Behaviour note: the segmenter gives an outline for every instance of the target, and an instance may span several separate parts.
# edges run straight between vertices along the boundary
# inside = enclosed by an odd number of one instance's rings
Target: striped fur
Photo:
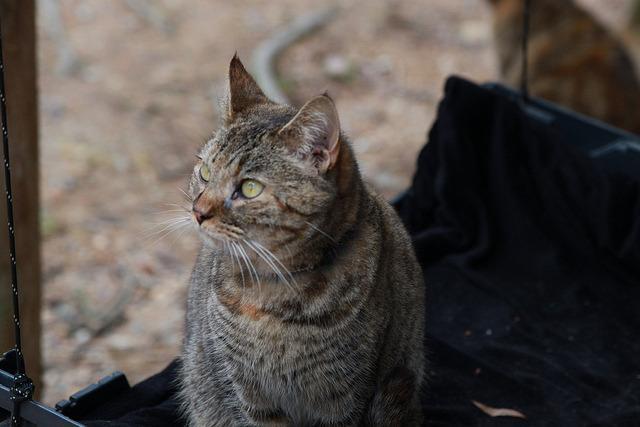
[[[266,425],[325,426],[370,425],[409,425],[421,423],[418,395],[424,372],[423,342],[424,294],[422,275],[407,234],[391,207],[362,182],[354,156],[346,136],[336,133],[338,140],[332,143],[332,126],[337,126],[337,116],[331,118],[332,103],[329,98],[309,103],[302,111],[268,102],[235,57],[230,69],[230,91],[225,122],[199,156],[211,168],[209,183],[200,179],[200,161],[195,167],[190,187],[195,207],[207,213],[207,218],[199,227],[204,242],[191,275],[181,376],[181,399],[187,419],[192,426]],[[250,200],[233,197],[234,191],[245,177],[264,183],[262,195]],[[329,114],[311,124],[317,128],[285,135],[279,130],[306,123],[290,123],[297,113],[299,117]],[[295,143],[296,134],[313,138]]]
[[[629,131],[640,134],[640,81],[632,60],[623,43],[602,24],[573,0],[531,0],[530,23],[529,64],[529,87],[532,95],[544,98]],[[498,56],[498,63],[502,81],[517,88],[520,84],[521,62],[522,17],[524,0],[487,0],[493,5],[494,33]]]

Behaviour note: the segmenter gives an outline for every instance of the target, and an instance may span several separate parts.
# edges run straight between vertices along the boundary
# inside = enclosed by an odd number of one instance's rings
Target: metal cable
[[[2,135],[4,166],[5,186],[7,209],[10,266],[11,272],[11,288],[12,296],[15,343],[16,371],[10,397],[13,402],[13,410],[11,416],[11,426],[19,426],[21,422],[19,411],[21,402],[31,398],[33,391],[33,383],[25,374],[25,366],[22,352],[20,324],[19,299],[17,276],[17,268],[15,244],[15,233],[13,211],[13,200],[11,186],[10,161],[8,139],[8,128],[4,76],[4,62],[2,50],[2,30],[0,25],[0,105],[2,125]]]
[[[8,231],[9,241],[9,252],[11,272],[11,284],[13,308],[14,313],[13,318],[15,329],[15,347],[17,355],[16,362],[16,374],[24,373],[24,363],[21,348],[21,341],[18,291],[16,261],[15,246],[15,234],[13,212],[13,202],[11,186],[10,164],[8,140],[8,131],[4,77],[4,63],[2,49],[2,31],[0,26],[0,103],[2,126],[2,135],[4,166],[6,200],[7,206]]]

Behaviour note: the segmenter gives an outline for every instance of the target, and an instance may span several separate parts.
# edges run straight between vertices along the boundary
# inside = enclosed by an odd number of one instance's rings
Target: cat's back
[[[425,308],[425,297],[426,291],[421,267],[417,260],[410,237],[399,216],[390,204],[369,185],[365,186],[371,202],[372,210],[376,212],[380,222],[373,227],[375,233],[379,233],[380,248],[377,278],[382,282],[377,285],[387,289],[387,294],[383,298],[392,298],[393,310],[405,314],[392,319],[396,324],[391,326],[399,336],[409,332],[411,337],[407,336],[406,343],[416,347],[412,350],[416,354],[423,354],[418,350],[422,345],[422,339]]]
[[[380,234],[383,243],[382,248],[385,257],[390,257],[394,258],[399,257],[406,260],[402,263],[404,267],[410,267],[410,274],[417,274],[421,277],[421,271],[416,259],[409,234],[397,213],[385,198],[380,195],[371,184],[365,184],[365,190],[372,206],[372,210],[376,212],[378,216],[382,226],[373,231]],[[416,287],[421,286],[420,283],[415,283]]]
[[[390,204],[370,186],[366,185],[366,190],[371,200],[372,210],[376,211],[380,222],[377,229],[381,243],[376,287],[380,290],[377,294],[378,301],[372,301],[371,307],[382,307],[383,312],[379,315],[388,319],[386,337],[383,344],[379,349],[378,364],[380,377],[387,381],[397,381],[398,366],[405,366],[415,375],[412,386],[416,390],[420,390],[426,370],[427,361],[424,354],[424,336],[427,287],[424,281],[422,269],[417,260],[410,237],[399,216]],[[373,414],[371,420],[377,419]],[[415,405],[420,406],[416,400]],[[371,422],[376,426],[376,421]]]

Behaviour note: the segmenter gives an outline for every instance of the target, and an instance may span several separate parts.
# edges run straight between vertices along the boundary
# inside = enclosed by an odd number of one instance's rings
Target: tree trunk
[[[40,330],[41,294],[40,285],[39,188],[38,128],[35,9],[34,0],[0,0],[0,15],[2,29],[9,139],[13,194],[18,275],[23,353],[25,357],[27,375],[33,379],[36,385],[36,391],[40,390],[41,377]],[[0,351],[10,350],[14,344],[10,282],[10,273],[6,224],[6,203],[4,199],[4,182],[2,182],[2,199],[0,203]]]

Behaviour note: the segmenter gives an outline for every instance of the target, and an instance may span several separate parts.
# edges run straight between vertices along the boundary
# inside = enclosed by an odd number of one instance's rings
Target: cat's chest
[[[361,339],[370,332],[356,312],[346,314],[339,309],[329,311],[324,316],[308,313],[295,317],[292,312],[284,310],[267,310],[256,305],[248,303],[231,305],[225,304],[218,299],[215,303],[210,305],[209,333],[212,339],[210,344],[224,361],[235,368],[266,377],[270,377],[287,382],[306,381],[305,374],[323,379],[328,370],[340,370],[341,365],[352,365],[361,357],[361,353],[372,349],[374,342]]]
[[[328,417],[347,413],[357,406],[357,396],[365,395],[375,381],[374,375],[375,349],[370,340],[358,338],[363,335],[350,328],[321,331],[309,326],[291,325],[272,319],[251,320],[235,317],[235,321],[220,314],[218,329],[211,344],[216,350],[223,375],[230,380],[239,398],[250,406],[276,408],[285,412],[288,416],[298,420],[310,420],[320,412],[325,412]],[[308,424],[300,422],[294,424]]]
[[[227,359],[233,359],[236,363],[253,367],[263,372],[286,373],[300,364],[314,352],[319,350],[322,343],[326,344],[329,331],[315,330],[311,327],[295,323],[267,311],[254,304],[243,304],[230,309],[223,305],[218,305],[211,314],[210,325],[211,333],[215,340],[216,346]],[[331,346],[324,346],[323,351],[332,351]]]

